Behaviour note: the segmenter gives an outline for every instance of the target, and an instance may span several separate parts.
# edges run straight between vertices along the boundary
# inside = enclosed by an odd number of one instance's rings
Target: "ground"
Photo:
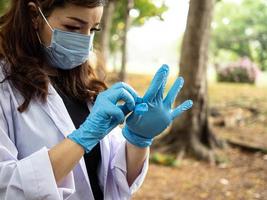
[[[208,163],[197,161],[191,158],[185,158],[177,167],[171,167],[159,165],[151,163],[148,174],[142,187],[135,195],[133,200],[161,200],[185,200],[199,200],[203,199],[212,200],[228,199],[238,200],[267,199],[267,125],[267,87],[262,87],[243,84],[237,84],[213,83],[209,85],[210,118],[213,129],[218,137],[247,146],[260,148],[264,152],[246,151],[239,148],[230,146],[223,150],[219,150],[217,160],[221,163],[213,167]],[[141,75],[129,75],[127,81],[142,95],[146,89],[152,77]],[[173,81],[173,77],[168,83],[168,89]]]
[[[228,157],[228,163],[215,166],[211,166],[207,163],[197,161],[190,159],[184,159],[182,166],[178,167],[178,168],[162,166],[151,164],[149,170],[148,174],[142,187],[136,194],[132,200],[203,200],[240,200],[267,199],[267,159],[264,155],[256,153],[244,153],[237,149],[228,149],[226,153]]]

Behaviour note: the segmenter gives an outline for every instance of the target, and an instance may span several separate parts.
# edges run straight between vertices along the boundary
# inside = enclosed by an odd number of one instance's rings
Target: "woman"
[[[173,119],[192,106],[192,101],[187,101],[172,111],[171,106],[183,83],[182,77],[177,80],[163,101],[163,94],[169,68],[165,65],[159,69],[144,97],[139,97],[131,86],[124,83],[116,83],[108,89],[102,81],[98,80],[89,64],[88,55],[92,47],[94,33],[99,30],[99,26],[105,0],[12,0],[9,11],[0,18],[0,50],[1,64],[0,77],[1,81],[0,88],[0,199],[14,200],[49,199],[53,200],[66,199],[76,200],[93,199],[129,199],[142,183],[148,168],[148,151],[154,137],[159,134],[171,123]],[[122,130],[117,126],[123,123],[126,118],[126,124]],[[125,101],[124,105],[116,104],[121,100]]]

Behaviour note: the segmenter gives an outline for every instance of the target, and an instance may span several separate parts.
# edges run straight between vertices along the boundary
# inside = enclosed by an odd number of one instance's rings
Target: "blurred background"
[[[135,195],[133,199],[137,200],[156,199],[176,200],[183,199],[234,199],[267,199],[267,46],[267,0],[261,0],[126,0],[122,1],[110,0],[106,7],[102,22],[102,31],[96,35],[94,45],[95,49],[90,58],[99,77],[104,79],[110,84],[116,81],[124,81],[130,84],[142,95],[146,90],[156,70],[163,64],[168,64],[170,68],[170,77],[168,81],[166,93],[177,76],[184,76],[186,84],[176,100],[176,106],[185,99],[191,99],[195,102],[193,109],[179,117],[154,143],[151,150],[150,167],[148,174],[143,186]],[[0,0],[0,14],[7,9],[8,0]]]

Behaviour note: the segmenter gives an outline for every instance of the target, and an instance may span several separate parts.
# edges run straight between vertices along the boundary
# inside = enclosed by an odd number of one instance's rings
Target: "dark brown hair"
[[[47,67],[47,63],[38,38],[32,22],[32,15],[28,7],[28,3],[32,2],[41,7],[47,17],[56,7],[64,6],[67,3],[90,7],[104,6],[106,0],[21,0],[11,0],[9,9],[0,19],[0,59],[5,63],[2,69],[6,79],[0,81],[9,80],[22,95],[24,98],[24,103],[17,108],[21,112],[26,110],[32,100],[46,101],[48,94],[48,85],[52,81],[51,77],[59,78],[64,91],[67,95],[80,100],[94,101],[98,93],[106,89],[105,83],[97,78],[92,68],[88,62],[71,70],[63,70]]]

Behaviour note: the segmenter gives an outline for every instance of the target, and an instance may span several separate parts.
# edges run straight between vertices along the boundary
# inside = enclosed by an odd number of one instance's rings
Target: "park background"
[[[156,70],[163,64],[168,64],[170,68],[170,76],[167,86],[166,92],[178,76],[184,76],[186,83],[184,87],[176,101],[176,105],[186,99],[194,99],[194,108],[176,120],[166,131],[162,136],[156,139],[151,149],[150,168],[143,186],[134,196],[134,200],[158,199],[173,200],[186,199],[190,200],[207,199],[245,199],[267,199],[267,60],[267,0],[261,0],[126,0],[122,1],[110,0],[105,8],[105,14],[102,21],[102,31],[95,36],[94,51],[91,55],[90,59],[97,72],[98,76],[110,84],[116,81],[124,81],[130,84],[142,95],[146,90]],[[0,14],[4,13],[8,7],[8,0],[0,0]]]

